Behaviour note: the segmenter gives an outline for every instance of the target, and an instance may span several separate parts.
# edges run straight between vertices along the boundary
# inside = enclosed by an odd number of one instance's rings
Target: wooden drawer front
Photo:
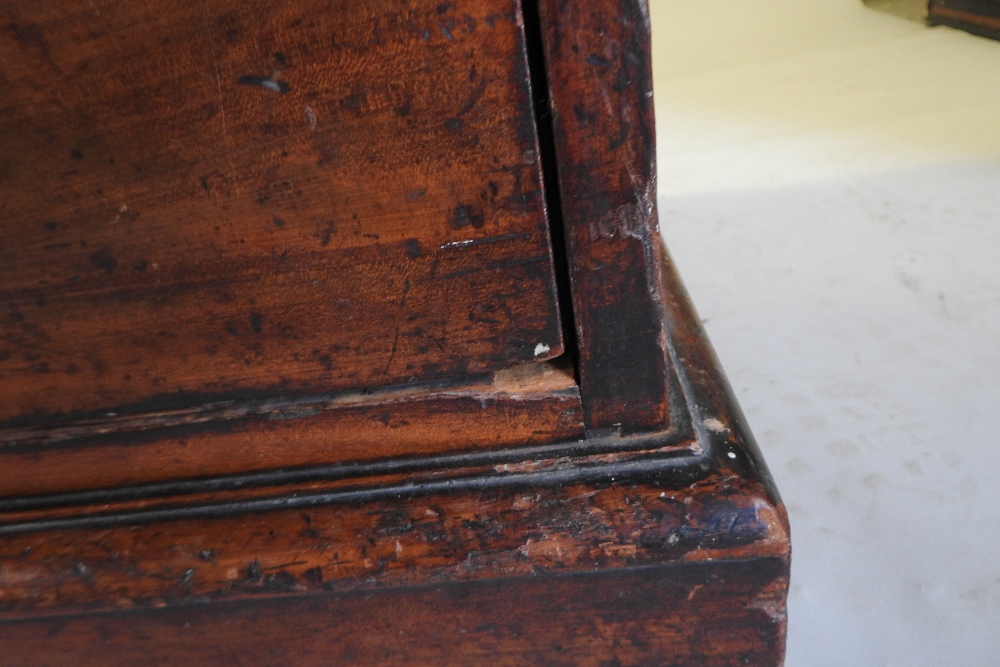
[[[519,4],[510,0],[432,0],[188,1],[48,0],[0,9],[0,78],[0,221],[0,421],[9,425],[101,413],[167,409],[211,400],[357,388],[487,371],[558,356],[562,344]]]

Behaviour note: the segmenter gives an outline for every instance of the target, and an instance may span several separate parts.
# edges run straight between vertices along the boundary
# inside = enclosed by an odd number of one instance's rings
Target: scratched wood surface
[[[38,6],[0,8],[2,75],[0,127],[15,137],[0,149],[4,219],[10,239],[0,256],[0,481],[25,497],[0,497],[0,665],[526,665],[781,665],[790,549],[788,516],[657,234],[647,19],[643,0],[525,0],[525,23],[512,0],[408,0],[195,6],[190,0],[126,3],[43,0]],[[581,385],[558,362],[534,363],[562,352],[545,205],[564,226]],[[532,50],[534,90],[543,125],[537,144],[524,49]],[[539,150],[552,191],[544,202]],[[41,218],[31,212],[46,207],[65,215]]]
[[[293,599],[264,599],[242,604],[200,605],[154,612],[101,614],[0,625],[0,664],[34,667],[150,665],[320,667],[335,665],[566,667],[668,666],[675,667],[779,667],[784,653],[784,602],[786,564],[776,557],[733,562],[683,564],[644,570],[511,579],[316,596]]]
[[[720,468],[695,483],[629,483],[496,488],[258,512],[234,509],[215,518],[189,518],[180,510],[150,522],[136,521],[99,529],[62,527],[0,537],[3,586],[0,590],[0,620],[91,611],[155,609],[192,603],[429,584],[531,576],[545,572],[566,574],[651,566],[672,562],[702,562],[723,559],[787,556],[788,534],[786,515],[740,461]]]
[[[149,522],[134,521],[98,528],[56,526],[0,536],[0,664],[53,665],[70,658],[78,665],[155,664],[329,664],[329,660],[369,665],[604,664],[739,665],[779,666],[783,652],[788,571],[788,523],[752,452],[735,443],[735,459],[719,452],[709,473],[692,482],[685,478],[549,485],[542,482],[253,512],[238,508],[214,518],[187,517],[182,509]]]
[[[348,389],[483,372],[560,355],[562,346],[519,6],[514,0],[326,0],[121,3],[111,0],[48,0],[0,5],[0,221],[0,422],[17,425],[99,414],[171,409],[217,399]]]
[[[666,292],[660,271],[662,249],[657,220],[655,151],[649,23],[646,0],[537,0],[544,49],[563,228],[568,256],[578,348],[579,373],[588,429],[620,429],[623,433],[665,430],[671,420],[663,302]]]
[[[0,525],[0,657],[16,665],[101,664],[230,664],[314,665],[331,661],[375,665],[612,665],[779,666],[783,658],[789,547],[788,517],[667,256],[660,270],[670,291],[665,303],[670,342],[686,366],[680,371],[704,458],[670,472],[619,467],[631,457],[647,460],[641,451],[601,456],[591,481],[564,481],[549,468],[525,465],[484,470],[466,486],[442,484],[427,492],[375,488],[337,500],[292,506],[313,490],[308,484],[286,489],[266,508],[247,500],[217,507],[218,496],[168,499],[161,513],[141,516],[122,506],[122,520],[93,524],[87,508],[57,507],[31,526]],[[574,474],[595,463],[578,454],[561,463]]]
[[[60,428],[0,431],[0,499],[107,488],[337,463],[361,462],[576,441],[584,436],[581,400],[571,369],[548,362],[506,369],[474,381],[441,383],[437,386],[401,387],[375,392],[301,397],[293,401],[240,402],[138,416],[107,419]]]
[[[592,461],[581,453],[554,464],[538,460],[476,471],[469,485],[438,487],[424,494],[417,488],[379,495],[380,479],[365,493],[309,504],[304,497],[315,489],[302,482],[270,493],[277,501],[264,507],[248,497],[210,511],[222,495],[167,498],[160,514],[140,516],[141,504],[126,502],[110,509],[124,518],[92,524],[88,508],[52,508],[48,529],[44,515],[27,517],[10,510],[0,524],[0,619],[104,609],[142,609],[204,601],[415,585],[438,582],[640,567],[672,562],[775,557],[787,560],[789,545],[787,518],[771,479],[670,263],[660,267],[673,296],[665,304],[671,318],[670,334],[679,355],[687,360],[687,392],[700,422],[697,449],[705,458],[667,472],[643,467],[613,470],[627,461],[652,461],[643,451],[620,450]],[[560,468],[575,475],[588,466],[600,476],[600,465],[612,470],[597,481],[561,481]],[[434,472],[459,479],[466,474],[440,466]],[[404,471],[408,479],[433,486],[434,477],[423,478]],[[364,488],[365,480],[358,479],[353,488]],[[25,518],[35,524],[18,527]]]

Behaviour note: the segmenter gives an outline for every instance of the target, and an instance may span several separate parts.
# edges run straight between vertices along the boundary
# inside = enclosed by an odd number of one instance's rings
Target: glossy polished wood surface
[[[483,372],[560,355],[562,345],[519,5],[511,0],[262,2],[156,2],[52,1],[5,4],[0,10],[0,191],[3,231],[0,267],[0,423],[29,424],[63,417],[173,409],[211,400],[348,389]]]

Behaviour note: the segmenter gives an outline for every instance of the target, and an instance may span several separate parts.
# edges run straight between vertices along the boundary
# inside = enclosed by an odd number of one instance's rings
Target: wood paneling
[[[44,0],[35,6],[2,5],[1,129],[14,137],[0,152],[8,241],[0,250],[0,531],[0,665],[582,665],[775,666],[782,663],[790,546],[788,516],[657,233],[648,18],[644,0],[527,0],[523,18],[514,0],[329,0],[195,5],[191,0],[151,0],[148,4]],[[559,251],[565,242],[581,385],[560,362],[537,363],[563,352],[549,232]]]
[[[483,372],[560,355],[562,346],[520,11],[514,0],[358,0],[122,3],[110,0],[49,0],[0,5],[0,223],[0,422],[21,424],[88,415],[170,409],[211,400],[340,390]]]
[[[569,664],[780,665],[783,653],[789,545],[787,516],[672,266],[665,261],[660,272],[670,292],[664,303],[669,322],[667,347],[686,364],[677,370],[698,444],[677,452],[627,451],[642,444],[642,438],[622,438],[614,452],[588,458],[584,449],[556,464],[535,460],[466,473],[443,466],[396,488],[377,479],[373,488],[310,499],[311,486],[284,489],[267,503],[241,502],[212,506],[221,498],[175,498],[148,517],[124,508],[120,521],[62,521],[63,507],[0,538],[0,654],[18,665],[52,665],[73,656],[74,664],[131,664],[141,655],[149,664],[268,664],[311,665],[334,658],[366,664]]]
[[[60,493],[290,468],[424,456],[469,451],[483,451],[578,440],[584,436],[582,405],[571,371],[548,362],[514,367],[474,381],[442,383],[438,386],[402,387],[375,392],[302,397],[293,401],[241,402],[85,423],[59,428],[0,432],[0,498]]]
[[[664,288],[659,272],[662,259],[656,209],[655,145],[648,12],[645,0],[537,0],[549,91],[563,230],[568,252],[573,307],[578,345],[579,372],[588,429],[619,429],[624,433],[664,430],[669,426],[668,366],[663,305]]]

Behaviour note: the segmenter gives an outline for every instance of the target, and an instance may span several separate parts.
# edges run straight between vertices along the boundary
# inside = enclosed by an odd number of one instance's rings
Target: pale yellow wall
[[[651,0],[661,193],[675,193],[821,179],[839,174],[875,171],[935,162],[1000,156],[1000,44],[946,28],[931,28],[863,7],[857,0]]]

